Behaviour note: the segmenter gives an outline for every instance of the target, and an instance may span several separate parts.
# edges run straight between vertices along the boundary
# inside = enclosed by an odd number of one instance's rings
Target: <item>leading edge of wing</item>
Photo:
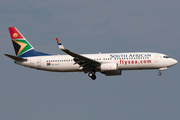
[[[86,57],[73,52],[72,52],[64,47],[62,43],[57,39],[59,38],[56,38],[56,39],[58,46],[60,49],[61,50],[67,54],[75,58],[77,58],[84,61],[93,66],[100,66],[101,63],[99,62]]]

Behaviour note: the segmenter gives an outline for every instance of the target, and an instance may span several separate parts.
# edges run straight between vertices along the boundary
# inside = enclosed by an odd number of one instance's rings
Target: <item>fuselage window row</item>
[[[47,62],[69,62],[74,60],[47,60]]]
[[[114,60],[119,60],[132,59],[149,59],[149,57],[141,57],[143,58],[138,57],[136,58],[114,58]],[[74,61],[72,59],[70,60],[47,60],[47,62],[69,62]],[[103,58],[103,60],[112,60],[112,58]],[[98,59],[97,60],[97,61],[102,59],[100,58]],[[97,59],[92,59],[95,60]]]

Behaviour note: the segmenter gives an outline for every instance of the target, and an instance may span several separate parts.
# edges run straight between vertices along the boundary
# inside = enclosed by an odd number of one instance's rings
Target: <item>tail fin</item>
[[[12,41],[14,47],[15,53],[17,57],[26,57],[39,56],[50,55],[48,54],[39,52],[34,49],[34,48],[24,37],[15,27],[9,27],[9,30]]]

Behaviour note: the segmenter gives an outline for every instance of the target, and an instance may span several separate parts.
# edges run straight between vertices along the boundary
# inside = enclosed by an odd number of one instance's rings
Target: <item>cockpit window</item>
[[[164,58],[170,58],[170,56],[166,56],[168,55],[164,56],[162,57]]]

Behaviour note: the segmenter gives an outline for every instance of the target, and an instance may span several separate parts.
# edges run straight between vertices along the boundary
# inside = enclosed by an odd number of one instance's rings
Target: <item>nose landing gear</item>
[[[93,80],[97,79],[96,78],[95,72],[93,71],[94,72],[89,72],[88,76]]]
[[[158,74],[160,77],[162,75],[161,71],[159,71]]]

